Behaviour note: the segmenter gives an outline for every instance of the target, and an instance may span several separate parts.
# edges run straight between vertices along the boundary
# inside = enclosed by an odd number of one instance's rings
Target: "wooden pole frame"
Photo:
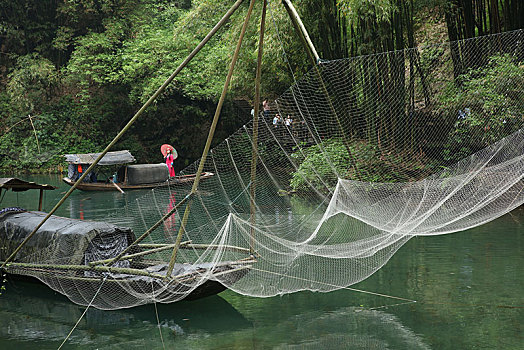
[[[241,31],[231,62],[224,86],[220,97],[210,129],[199,165],[196,177],[191,190],[191,194],[196,193],[199,184],[200,178],[211,144],[225,98],[234,69],[237,60],[250,17],[256,0],[251,0]],[[175,245],[166,275],[166,279],[170,276],[174,267],[179,245],[180,245],[191,208],[192,200],[186,206],[179,231],[176,238]]]
[[[331,100],[318,66],[322,62],[310,38],[307,31],[296,10],[290,0],[281,0],[288,13],[293,25],[299,36],[310,60],[313,66],[313,68],[319,80],[319,82],[325,95],[330,108],[335,118],[339,128],[342,134],[343,140],[357,178],[360,179],[357,166],[351,150],[349,140]]]
[[[301,38],[306,48],[307,53],[314,66],[315,66],[320,62],[320,58],[299,15],[290,0],[281,0],[288,13],[297,33]]]
[[[48,214],[3,263],[0,267],[0,270],[4,268],[8,262],[12,260],[24,245],[65,201],[87,175],[98,163],[103,157],[116,143],[140,116],[167,87],[179,73],[194,57],[205,45],[218,30],[227,22],[230,17],[244,0],[237,0],[228,11],[215,26],[187,57],[171,75],[161,86],[136,113],[125,126],[100,154],[97,158],[88,168],[83,174],[73,185],[69,190]],[[196,177],[200,177],[198,173]]]
[[[262,65],[263,48],[265,28],[265,21],[267,5],[267,0],[263,0],[263,6],[260,27],[259,45],[258,46],[257,63],[255,85],[254,110],[253,121],[252,149],[251,168],[250,204],[250,216],[251,232],[250,253],[254,255],[255,249],[254,227],[256,223],[256,218],[255,214],[256,208],[255,202],[256,190],[256,173],[258,153],[258,124],[260,100],[261,63]]]

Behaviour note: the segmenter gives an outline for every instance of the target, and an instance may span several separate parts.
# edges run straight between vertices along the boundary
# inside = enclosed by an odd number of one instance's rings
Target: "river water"
[[[383,295],[370,294],[349,289],[326,293],[302,292],[273,298],[251,298],[228,291],[201,300],[164,305],[148,305],[125,310],[107,311],[89,309],[73,331],[63,349],[354,349],[524,349],[524,208],[519,208],[511,213],[481,227],[463,232],[441,236],[414,238],[402,247],[384,267],[365,281],[350,287]],[[6,288],[0,296],[0,349],[57,349],[86,309],[73,304],[66,298],[39,284],[10,280],[2,283]],[[109,209],[121,206],[145,193],[140,191],[125,193],[90,193],[77,191],[58,211],[57,215],[86,219],[103,218]],[[49,211],[67,189],[57,176],[24,176],[24,179],[60,186],[57,190],[46,192],[43,209]],[[0,207],[16,205],[36,210],[38,191],[31,193],[6,193]],[[417,301],[409,302],[391,297],[397,297]]]

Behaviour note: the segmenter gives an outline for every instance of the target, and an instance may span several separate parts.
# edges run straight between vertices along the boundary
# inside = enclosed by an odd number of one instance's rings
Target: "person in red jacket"
[[[175,177],[175,173],[173,164],[174,162],[174,157],[171,149],[168,149],[165,157],[165,161],[168,167],[169,171],[169,176],[171,177]]]

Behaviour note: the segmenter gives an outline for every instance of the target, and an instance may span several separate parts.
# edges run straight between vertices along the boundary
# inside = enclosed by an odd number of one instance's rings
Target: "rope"
[[[60,350],[65,343],[69,338],[87,312],[87,311],[94,301],[98,294],[100,292],[103,285],[107,278],[107,275],[105,275],[97,291],[88,305],[69,333],[60,345],[57,350]]]
[[[163,337],[160,323],[159,318],[156,300],[154,293],[155,293],[154,286],[153,282],[151,281],[152,292],[153,298],[152,298],[153,300],[155,311],[156,318],[159,332],[161,341],[162,343],[163,349],[165,349],[165,345]]]
[[[294,276],[291,276],[270,271],[254,268],[252,266],[251,270],[255,270],[258,271],[272,274],[280,276],[285,277],[291,278],[308,282],[312,282],[316,283],[321,284],[339,289],[344,289],[362,293],[394,299],[399,300],[405,301],[409,303],[415,303],[418,301],[400,297],[379,293],[353,288],[345,286],[339,286],[334,284],[312,280],[307,279]]]

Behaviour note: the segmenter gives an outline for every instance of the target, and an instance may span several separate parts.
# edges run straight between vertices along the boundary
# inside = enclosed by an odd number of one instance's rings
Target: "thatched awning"
[[[10,189],[15,192],[24,191],[31,189],[52,190],[56,189],[56,187],[46,184],[38,184],[34,182],[25,181],[17,178],[0,178],[0,189],[4,189],[8,190]]]

